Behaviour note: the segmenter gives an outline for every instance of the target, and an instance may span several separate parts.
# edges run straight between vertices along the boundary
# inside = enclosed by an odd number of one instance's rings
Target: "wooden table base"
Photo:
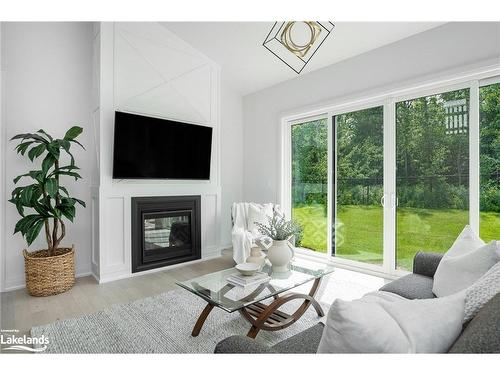
[[[321,306],[314,297],[319,289],[321,278],[316,278],[308,294],[290,292],[282,296],[275,296],[273,302],[268,305],[260,302],[255,303],[239,310],[240,314],[253,325],[246,335],[251,338],[255,338],[260,330],[275,331],[286,328],[298,320],[306,312],[310,305],[313,305],[319,317],[324,317],[324,312]],[[214,306],[209,302],[200,315],[192,331],[192,336],[198,336],[204,323]],[[295,299],[304,299],[304,302],[291,314],[280,311],[279,307]]]

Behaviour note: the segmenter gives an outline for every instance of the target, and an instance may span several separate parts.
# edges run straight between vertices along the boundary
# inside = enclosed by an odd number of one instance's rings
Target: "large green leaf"
[[[54,141],[47,145],[47,151],[48,151],[50,155],[52,155],[55,160],[58,160],[60,156],[60,154],[59,143],[56,141]]]
[[[31,186],[26,186],[22,191],[20,197],[23,206],[27,207],[31,207],[31,202],[33,194],[34,189],[34,185],[29,185]]]
[[[44,159],[42,163],[42,172],[44,176],[46,175],[49,170],[54,164],[56,160],[53,155],[49,153]]]
[[[77,201],[73,198],[69,197],[61,197],[61,205],[68,206],[74,206],[76,202]]]
[[[22,177],[30,176],[30,173],[25,173],[27,174],[25,174],[17,176],[13,181],[15,185]]]
[[[61,146],[66,152],[70,157],[70,164],[73,165],[74,165],[74,157],[70,151],[70,145],[71,147],[70,141],[66,140],[60,140],[59,143]]]
[[[33,224],[27,232],[25,236],[28,246],[32,244],[32,243],[36,238],[39,234],[44,224],[44,220],[40,218],[40,220]]]
[[[53,139],[53,137],[52,137],[48,134],[42,129],[38,130],[37,133],[39,133],[43,134],[47,137],[49,141],[52,141]]]
[[[22,155],[24,155],[27,149],[30,145],[34,143],[34,141],[31,141],[27,142],[21,143],[16,146],[17,153],[19,153]]]
[[[69,192],[68,191],[65,187],[61,186],[59,186],[59,189],[64,192],[67,196],[69,196]]]
[[[43,183],[44,179],[44,177],[43,172],[38,170],[34,170],[29,172],[30,177],[31,177],[40,183]]]
[[[60,206],[56,206],[66,218],[68,218],[72,223],[75,216],[75,213],[76,211],[74,206],[64,205],[58,205]]]
[[[31,133],[22,133],[24,134],[19,134],[11,138],[11,141],[17,139],[23,139],[21,140],[28,139],[33,139],[33,140],[45,143],[48,143],[46,139],[45,139],[39,135]]]
[[[64,137],[64,139],[69,141],[74,139],[83,132],[83,128],[82,128],[78,126],[73,126],[73,127],[69,129],[66,133]]]
[[[47,193],[50,197],[55,198],[57,198],[56,197],[58,193],[59,187],[57,179],[53,178],[50,178],[45,181],[45,185],[44,186]]]
[[[33,208],[33,206],[39,199],[42,196],[43,192],[43,191],[40,185],[37,184],[33,186],[33,190],[31,200],[31,205]]]
[[[46,145],[42,143],[34,147],[28,152],[28,156],[31,161],[40,156],[46,149]]]
[[[42,215],[34,214],[33,214],[25,216],[16,223],[15,228],[14,234],[20,231],[23,235],[27,233],[30,228],[39,220],[43,219]]]
[[[14,197],[9,200],[7,200],[11,203],[15,204],[17,210],[20,215],[20,216],[24,217],[24,209],[22,204],[20,198],[16,197]]]
[[[65,175],[70,176],[75,178],[75,180],[83,178],[78,173],[69,171],[55,171],[50,175]]]
[[[42,202],[36,201],[38,202],[33,202],[33,207],[35,211],[45,218],[49,218],[53,216],[52,215],[50,211],[50,207],[48,207]]]
[[[82,207],[86,207],[86,206],[85,202],[79,199],[75,198],[73,198],[75,201],[79,203]]]
[[[24,186],[21,186],[17,187],[13,190],[11,194],[13,197],[19,194],[24,188]]]
[[[85,149],[85,147],[78,141],[74,139],[69,142],[73,142],[77,144],[82,147],[82,149],[86,150]]]

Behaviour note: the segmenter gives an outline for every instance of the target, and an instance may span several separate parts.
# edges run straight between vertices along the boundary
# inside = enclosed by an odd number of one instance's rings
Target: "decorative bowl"
[[[235,267],[242,275],[247,276],[251,276],[255,274],[260,268],[261,267],[257,264],[253,263],[242,263],[235,266]]]

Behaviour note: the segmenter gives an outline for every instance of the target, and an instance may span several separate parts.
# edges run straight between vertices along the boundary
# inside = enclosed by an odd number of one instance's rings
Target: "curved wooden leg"
[[[319,317],[324,317],[325,315],[324,311],[321,305],[319,304],[317,300],[313,299],[311,299],[310,302],[315,309]]]
[[[247,337],[254,339],[256,339],[255,338],[260,330],[261,329],[253,325],[252,326],[248,332],[247,335]]]
[[[321,306],[315,298],[314,298],[319,288],[321,282],[321,278],[317,278],[314,282],[308,295],[312,297],[303,303],[307,303],[307,306],[305,307],[306,311],[308,307],[311,303],[312,304],[316,311],[319,317],[323,317],[325,314],[322,307]]]
[[[194,337],[198,336],[200,332],[202,327],[208,316],[214,307],[215,306],[211,304],[207,304],[207,305],[203,310],[198,319],[192,331],[192,336]]]
[[[314,307],[319,317],[323,317],[325,314],[320,304],[314,297],[319,287],[321,279],[319,278],[314,281],[309,294],[291,293],[275,298],[273,302],[268,305],[257,303],[249,307],[243,308],[240,312],[252,325],[247,334],[248,337],[255,338],[261,329],[273,331],[283,329],[294,323],[306,312],[310,305]],[[296,299],[303,299],[304,301],[293,314],[289,315],[278,310],[282,305]]]

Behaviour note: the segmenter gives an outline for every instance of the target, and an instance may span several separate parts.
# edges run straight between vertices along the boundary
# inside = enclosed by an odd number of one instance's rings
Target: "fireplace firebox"
[[[194,260],[201,258],[201,240],[200,207],[201,200],[200,196],[171,196],[167,197],[135,197],[131,198],[132,218],[132,273]]]

